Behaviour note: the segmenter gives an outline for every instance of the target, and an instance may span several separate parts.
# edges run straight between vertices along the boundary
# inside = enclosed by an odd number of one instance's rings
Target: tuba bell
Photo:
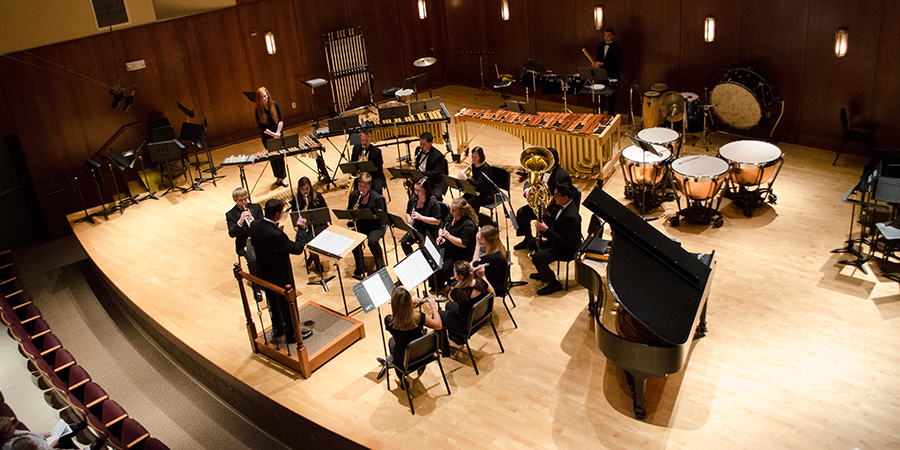
[[[546,184],[542,179],[542,174],[555,168],[555,159],[550,151],[544,147],[527,147],[520,155],[520,163],[528,173],[528,182],[530,186],[530,194],[528,198],[528,203],[536,213],[539,213],[547,208],[551,202],[552,196]]]

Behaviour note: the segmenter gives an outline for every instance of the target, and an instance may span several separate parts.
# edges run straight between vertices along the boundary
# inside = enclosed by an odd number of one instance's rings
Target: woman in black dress
[[[442,329],[442,322],[436,304],[435,299],[430,297],[426,299],[431,309],[430,317],[416,309],[410,293],[403,287],[396,287],[391,294],[391,314],[384,318],[385,327],[392,336],[389,341],[389,348],[394,365],[403,366],[406,348],[409,343],[425,334],[424,326],[437,331]],[[406,384],[398,370],[397,375],[401,380],[400,385],[403,390]]]
[[[255,118],[260,131],[263,147],[267,151],[267,142],[272,138],[279,138],[283,136],[282,131],[284,124],[279,105],[271,99],[268,90],[264,87],[260,87],[256,92],[256,99]],[[277,186],[289,187],[284,180],[286,176],[285,162],[283,157],[270,159],[273,173],[276,179],[275,184]]]
[[[473,304],[487,293],[494,294],[494,289],[484,277],[477,276],[468,261],[460,260],[453,265],[454,278],[458,281],[456,286],[450,290],[445,310],[440,312],[441,322],[444,330],[449,329],[461,334],[466,334],[468,317]],[[445,356],[449,356],[449,346],[448,335],[445,330],[442,334],[442,352]],[[453,341],[459,344],[464,342]]]
[[[443,262],[442,267],[437,273],[437,290],[441,289],[453,275],[454,263],[461,260],[468,263],[471,259],[475,246],[475,236],[477,232],[477,215],[465,199],[456,197],[450,205],[450,216],[446,219],[445,227],[438,230],[438,238],[436,242],[443,251]]]
[[[498,229],[492,225],[486,225],[480,229],[476,235],[476,248],[473,255],[472,264],[477,275],[485,278],[494,289],[496,296],[501,297],[505,296],[506,292],[506,282],[507,264],[506,253],[500,241],[500,235]],[[484,255],[481,254],[481,248],[484,248]]]
[[[322,194],[316,191],[308,177],[304,176],[298,181],[296,196],[290,203],[290,211],[297,211],[327,207],[326,202]],[[307,259],[307,267],[313,266],[317,272],[322,272],[323,268],[318,255],[311,252]],[[328,226],[328,223],[310,227],[313,235],[317,235]]]
[[[436,238],[438,226],[440,222],[440,205],[437,199],[433,195],[430,183],[427,178],[423,178],[414,184],[414,193],[409,199],[406,211],[407,224],[427,237]],[[413,251],[412,245],[416,242],[413,237],[408,234],[401,239],[401,246],[405,254],[408,255]]]

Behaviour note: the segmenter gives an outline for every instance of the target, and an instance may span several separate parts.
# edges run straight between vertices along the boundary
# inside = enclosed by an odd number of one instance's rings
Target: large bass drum
[[[748,68],[735,68],[728,71],[721,80],[712,90],[710,96],[710,101],[713,106],[715,114],[725,123],[735,128],[742,129],[748,129],[758,125],[775,99],[772,89],[768,83],[760,75]]]

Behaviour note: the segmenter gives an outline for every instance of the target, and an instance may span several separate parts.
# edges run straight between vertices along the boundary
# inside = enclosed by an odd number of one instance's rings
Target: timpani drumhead
[[[593,84],[591,87],[592,90],[597,91],[602,91],[604,88],[605,90],[605,85],[601,84]]]
[[[653,144],[664,145],[671,143],[679,139],[679,133],[668,128],[660,127],[654,127],[641,130],[637,133],[637,137],[642,140],[649,142]]]
[[[414,93],[414,89],[403,89],[399,90],[395,93],[396,97],[404,97],[412,95]]]
[[[697,178],[713,178],[721,175],[728,171],[730,165],[726,161],[720,158],[706,155],[694,155],[682,157],[674,161],[671,166],[675,172],[686,177]]]
[[[672,153],[667,149],[658,145],[653,145],[654,149],[661,154],[659,155],[655,155],[649,152],[643,151],[640,147],[632,145],[622,150],[622,156],[630,161],[637,163],[656,164],[669,158]]]
[[[733,142],[723,145],[719,150],[719,155],[723,158],[734,163],[755,164],[763,165],[777,160],[782,157],[783,152],[780,148],[768,142],[753,140],[746,140]]]

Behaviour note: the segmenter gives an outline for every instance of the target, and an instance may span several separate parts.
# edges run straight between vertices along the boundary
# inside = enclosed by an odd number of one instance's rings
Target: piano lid
[[[583,202],[584,206],[610,224],[613,235],[607,270],[607,281],[610,289],[619,304],[640,323],[665,341],[674,345],[682,345],[692,336],[707,296],[714,262],[711,257],[702,258],[683,249],[680,244],[672,240],[602,190],[597,186]]]

